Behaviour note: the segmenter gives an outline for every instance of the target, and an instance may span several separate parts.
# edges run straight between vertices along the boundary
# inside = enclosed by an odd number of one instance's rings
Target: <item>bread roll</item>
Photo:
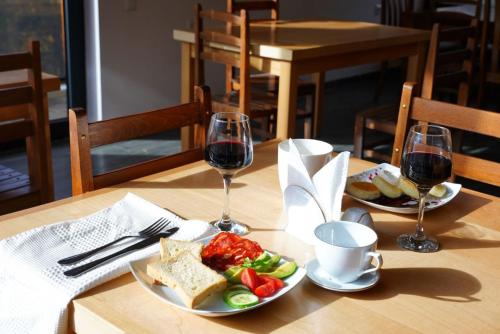
[[[399,182],[399,187],[403,192],[404,193],[410,197],[411,197],[418,200],[419,196],[418,190],[414,183],[403,177],[400,177]]]
[[[350,194],[358,198],[365,200],[372,200],[380,197],[380,192],[375,185],[369,182],[357,181],[347,184],[346,191]]]
[[[389,183],[379,176],[375,176],[372,180],[373,184],[379,189],[381,193],[390,198],[397,198],[401,196],[402,195],[402,191],[396,186],[394,186]]]

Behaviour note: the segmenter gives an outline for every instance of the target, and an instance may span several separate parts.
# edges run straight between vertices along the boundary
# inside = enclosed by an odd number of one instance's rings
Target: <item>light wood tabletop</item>
[[[324,290],[306,278],[293,290],[279,299],[258,309],[233,316],[218,318],[207,318],[194,315],[167,305],[144,290],[130,273],[100,286],[76,298],[70,305],[71,328],[78,333],[271,333],[329,333],[336,332],[359,333],[496,333],[500,332],[500,268],[498,257],[500,242],[500,200],[495,197],[464,189],[451,203],[425,214],[424,225],[427,232],[436,236],[443,247],[438,253],[424,254],[401,250],[394,241],[400,233],[413,231],[416,215],[400,215],[371,209],[379,239],[378,248],[385,260],[379,283],[369,290],[355,293],[340,293]],[[216,171],[202,161],[120,185],[0,217],[0,239],[34,227],[87,215],[111,205],[131,192],[188,218],[211,220],[221,214],[223,199],[222,181]],[[231,198],[232,215],[253,228],[248,238],[258,241],[264,248],[295,259],[301,266],[314,257],[313,249],[283,231],[282,202],[277,173],[277,140],[256,147],[254,163],[234,180]],[[373,165],[368,162],[351,158],[348,172],[357,173]],[[342,208],[364,206],[345,197]]]
[[[323,113],[324,71],[364,64],[376,63],[391,59],[408,58],[407,81],[420,82],[429,35],[428,31],[382,25],[373,23],[349,21],[317,20],[291,20],[289,21],[262,21],[250,24],[250,46],[251,54],[250,65],[260,71],[274,74],[280,77],[279,84],[277,138],[294,137],[297,93],[297,80],[300,75],[312,74],[316,83],[315,112],[313,127],[313,137],[318,136]],[[182,76],[181,81],[181,100],[186,103],[192,99],[192,93],[194,68],[192,60],[193,54],[194,32],[184,30],[173,30],[173,38],[181,43]],[[222,48],[231,53],[231,48],[213,44],[213,48]]]

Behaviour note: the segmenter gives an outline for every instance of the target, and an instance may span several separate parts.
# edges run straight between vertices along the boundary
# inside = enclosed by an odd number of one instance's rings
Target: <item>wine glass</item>
[[[240,235],[249,233],[249,227],[230,218],[229,199],[229,194],[231,182],[234,175],[239,171],[249,166],[253,160],[253,150],[249,119],[249,116],[236,112],[221,112],[212,115],[207,136],[207,143],[205,151],[205,160],[221,174],[224,182],[225,198],[222,217],[218,220],[211,223],[222,231],[229,231]]]
[[[430,125],[414,125],[410,129],[403,152],[401,164],[401,174],[416,185],[419,193],[418,219],[415,234],[401,234],[397,240],[398,244],[403,248],[418,252],[436,252],[439,248],[439,243],[435,238],[425,235],[422,224],[426,196],[432,187],[445,181],[451,176],[452,167],[451,156],[451,140],[450,131],[446,128],[440,126]]]

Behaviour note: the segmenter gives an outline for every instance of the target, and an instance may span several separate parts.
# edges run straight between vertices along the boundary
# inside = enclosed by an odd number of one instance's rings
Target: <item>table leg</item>
[[[194,75],[194,62],[191,56],[191,44],[187,43],[181,43],[181,103],[187,103],[192,101],[193,97]],[[192,126],[191,126],[181,128],[181,150],[187,150],[194,147],[194,130]]]
[[[312,138],[318,138],[320,135],[322,121],[324,109],[324,72],[317,72],[312,75],[315,86],[314,106],[313,115],[313,121],[312,125],[313,131]]]
[[[284,139],[294,137],[295,133],[296,110],[297,106],[297,84],[298,76],[294,65],[290,62],[282,62],[280,65],[280,76],[279,83],[278,104],[277,127],[277,138],[282,138]]]

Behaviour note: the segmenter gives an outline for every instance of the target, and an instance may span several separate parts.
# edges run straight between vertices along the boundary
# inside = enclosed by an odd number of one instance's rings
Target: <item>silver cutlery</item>
[[[165,238],[170,236],[177,232],[178,227],[174,227],[164,232],[160,233],[141,241],[134,244],[119,251],[99,259],[93,261],[83,265],[73,268],[64,272],[65,276],[75,277],[96,267],[103,263],[107,262],[114,258],[130,252],[144,248],[158,242],[161,238]]]
[[[111,242],[99,247],[83,253],[75,255],[62,259],[58,261],[59,264],[64,265],[72,264],[87,258],[103,250],[112,245],[128,238],[145,238],[153,236],[161,232],[171,222],[165,218],[160,218],[152,224],[144,229],[140,231],[135,235],[131,235],[123,236]]]

